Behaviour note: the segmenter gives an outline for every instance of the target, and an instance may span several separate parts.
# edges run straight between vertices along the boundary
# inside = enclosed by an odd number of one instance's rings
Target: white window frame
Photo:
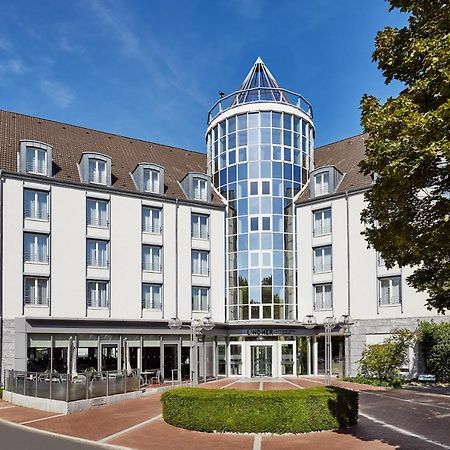
[[[86,222],[87,226],[98,228],[109,228],[109,201],[107,200],[92,198],[87,198],[86,203]],[[105,217],[104,222],[101,217],[99,204],[100,206],[101,204],[106,205],[106,210]],[[90,203],[94,203],[94,209],[90,210],[89,205]],[[94,211],[93,217],[90,216],[90,211],[93,211]]]
[[[317,196],[325,195],[330,193],[330,174],[328,171],[324,171],[314,175],[314,195]],[[327,183],[324,182],[327,177]]]
[[[108,168],[107,166],[107,162],[101,159],[93,157],[88,157],[88,177],[89,183],[104,185],[107,185],[107,172]],[[91,163],[95,164],[94,170],[91,172]],[[99,168],[103,166],[103,171]]]
[[[313,247],[313,273],[316,274],[323,273],[327,273],[332,271],[332,245],[324,245],[326,246]],[[326,260],[327,257],[326,252],[327,248],[330,250],[329,255],[329,265]],[[318,262],[319,259],[319,264]]]
[[[162,208],[147,206],[143,205],[141,210],[142,220],[141,219],[142,225],[142,232],[152,234],[161,234],[162,228]],[[150,226],[147,228],[146,221],[147,218],[143,211],[148,211],[149,213],[148,218],[148,222],[150,222]],[[157,225],[153,226],[154,218],[154,214],[158,214]]]
[[[45,234],[36,233],[32,233],[26,232],[24,235],[24,262],[26,263],[49,264],[49,236]],[[38,251],[35,250],[27,254],[26,242],[27,236],[33,237],[34,242],[32,246]],[[41,252],[40,248],[38,248],[39,240],[41,237],[46,239],[45,252]]]
[[[204,214],[196,213],[191,213],[191,234],[192,238],[202,240],[209,240],[209,216]],[[206,222],[204,226],[205,233],[202,235],[202,219]]]
[[[25,165],[26,165],[25,169],[26,173],[42,175],[48,176],[48,155],[47,150],[30,145],[31,146],[26,146],[25,159]],[[44,161],[42,162],[39,161],[39,154],[44,154]],[[28,154],[34,153],[31,161],[29,162]]]
[[[162,272],[162,247],[157,245],[142,244],[142,270],[146,272],[158,272],[158,273]],[[146,259],[145,255],[148,250],[148,260],[151,262],[148,266],[146,263]],[[156,252],[157,260],[156,264],[153,263],[155,256]]]
[[[319,311],[323,310],[324,311],[333,309],[333,290],[332,283],[322,283],[320,284],[316,284],[313,286],[314,302],[314,310]],[[329,305],[326,304],[326,297],[327,287],[329,287]],[[318,296],[320,297],[318,302]]]
[[[109,300],[110,296],[109,289],[109,282],[102,280],[87,280],[86,285],[86,302],[87,308],[92,309],[109,309]],[[99,286],[104,286],[106,287],[105,291],[106,293],[104,301],[100,298],[99,294],[101,291]],[[90,283],[95,285],[95,293],[94,298],[90,298],[89,295],[92,291],[89,287]]]
[[[109,264],[109,242],[104,240],[96,239],[87,239],[86,244],[86,261],[87,267],[104,268],[108,268]],[[94,258],[91,258],[90,251],[90,247],[89,249],[90,244],[94,244]],[[101,256],[104,250],[105,257]],[[99,247],[103,246],[104,249]]]
[[[161,311],[163,303],[162,299],[163,293],[163,289],[161,284],[153,283],[142,283],[142,301],[141,305],[143,310],[156,310]],[[159,291],[159,305],[155,304],[155,297],[156,289],[160,290]],[[145,290],[148,289],[148,300],[145,295],[146,294]]]
[[[49,193],[46,191],[37,190],[33,189],[24,189],[24,217],[27,219],[48,222],[49,220]],[[34,200],[35,206],[28,205],[28,201],[27,196],[34,197],[31,201],[31,205]],[[39,196],[44,196],[45,200],[45,204],[39,202]]]
[[[191,303],[192,301],[191,307],[193,312],[209,312],[210,310],[209,291],[209,287],[205,287],[193,286],[192,288]],[[202,294],[206,292],[206,300],[205,300]],[[206,304],[207,305],[203,305],[203,301],[206,301]]]
[[[192,250],[191,261],[192,271],[192,275],[199,276],[209,276],[209,252],[200,250]],[[202,263],[204,262],[203,256],[207,255],[206,256],[206,265]]]
[[[193,180],[193,196],[195,200],[198,200],[207,201],[207,180],[198,177],[194,177]]]
[[[23,301],[25,306],[49,306],[49,277],[25,276],[24,279],[24,283],[23,287],[24,295]],[[34,296],[31,296],[29,292],[29,285],[34,284],[33,288]],[[44,295],[40,295],[42,288],[43,287],[38,285],[42,282],[46,283],[45,284],[44,289]]]
[[[313,211],[313,236],[315,237],[332,234],[332,211],[331,207],[326,207],[328,208],[324,208],[317,210]],[[326,218],[325,216],[328,211],[329,213],[329,227],[326,227],[325,222],[326,224]],[[316,226],[316,222],[320,224],[319,226]],[[316,220],[317,217],[321,220]]]
[[[402,301],[402,284],[401,275],[389,277],[378,277],[378,298],[379,306],[382,307],[397,306],[401,305]],[[383,283],[388,282],[388,302],[383,302]],[[396,299],[394,288],[393,290],[394,281],[398,281],[398,296]]]
[[[160,171],[152,168],[143,168],[143,184],[144,184],[143,188],[144,192],[147,192],[159,194],[160,192]]]

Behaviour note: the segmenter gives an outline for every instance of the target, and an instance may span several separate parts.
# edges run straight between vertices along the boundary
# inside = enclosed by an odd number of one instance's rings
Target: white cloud
[[[75,98],[74,94],[67,88],[60,83],[52,80],[45,79],[40,82],[40,86],[41,90],[45,93],[54,104],[63,109],[67,108],[72,103]]]
[[[174,88],[183,93],[188,95],[201,104],[209,104],[209,100],[205,99],[203,93],[187,75],[185,68],[181,67],[180,58],[175,54],[173,49],[165,46],[158,36],[153,35],[143,43],[137,34],[133,31],[133,27],[130,21],[129,8],[119,1],[111,2],[100,0],[86,0],[92,10],[101,21],[106,34],[120,43],[123,52],[126,57],[135,59],[149,74],[153,82],[161,88]],[[150,27],[145,33],[150,33]]]

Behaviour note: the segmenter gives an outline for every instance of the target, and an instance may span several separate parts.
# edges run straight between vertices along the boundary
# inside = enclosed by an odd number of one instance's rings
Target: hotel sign
[[[248,330],[247,331],[247,336],[273,336],[274,334],[274,330],[272,329],[250,329]]]

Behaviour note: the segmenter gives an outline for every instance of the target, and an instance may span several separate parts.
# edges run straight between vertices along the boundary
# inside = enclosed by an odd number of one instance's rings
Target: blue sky
[[[362,1],[358,0],[193,0],[189,1],[125,0],[48,0],[44,2],[18,0],[2,3],[0,37],[0,108],[199,151],[203,151],[207,112],[222,91],[227,93],[237,90],[257,57],[261,56],[281,86],[301,93],[313,104],[317,146],[360,133],[359,100],[364,93],[369,93],[383,100],[390,95],[395,95],[401,87],[397,82],[387,86],[371,57],[376,32],[387,25],[401,26],[407,21],[405,16],[395,12],[388,13],[388,4],[383,0]]]

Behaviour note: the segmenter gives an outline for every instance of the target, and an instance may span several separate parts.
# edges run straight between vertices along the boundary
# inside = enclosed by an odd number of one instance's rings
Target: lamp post
[[[339,325],[345,333],[349,333],[349,328],[354,322],[349,314],[343,314],[337,323],[336,319],[332,316],[326,317],[323,322],[325,337],[325,381],[326,385],[331,385],[332,371],[332,339],[331,341],[332,331],[336,325]],[[303,326],[308,329],[314,329],[318,324],[314,315],[306,315],[302,323]]]
[[[198,334],[203,330],[208,331],[212,330],[215,326],[215,324],[211,317],[206,317],[202,319],[193,319],[189,325],[183,325],[181,320],[178,318],[171,318],[168,323],[169,328],[173,330],[181,329],[183,327],[189,328],[190,332],[190,340],[192,343],[193,352],[192,350],[192,362],[191,367],[193,367],[193,371],[191,368],[191,384],[194,386],[198,385]]]

